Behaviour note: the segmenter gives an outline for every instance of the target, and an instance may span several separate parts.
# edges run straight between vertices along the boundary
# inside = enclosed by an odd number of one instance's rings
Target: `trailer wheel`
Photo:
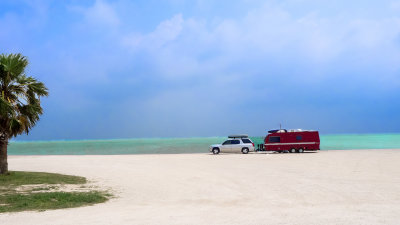
[[[298,153],[303,153],[304,151],[303,147],[302,149],[301,147],[299,150],[298,148]]]
[[[212,150],[213,154],[219,154],[220,152],[219,148],[213,148]]]
[[[242,153],[244,154],[248,154],[249,153],[249,149],[247,148],[242,148]]]
[[[290,153],[296,153],[296,149],[294,148],[293,147],[290,151]]]

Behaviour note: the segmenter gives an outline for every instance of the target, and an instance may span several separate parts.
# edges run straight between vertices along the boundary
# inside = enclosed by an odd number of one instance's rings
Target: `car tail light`
[[[255,146],[254,143],[252,143],[253,147]]]

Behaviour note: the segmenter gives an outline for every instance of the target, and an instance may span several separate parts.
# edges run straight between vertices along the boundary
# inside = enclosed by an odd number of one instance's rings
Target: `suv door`
[[[240,140],[238,139],[234,139],[236,140],[231,140],[231,151],[234,152],[241,152],[241,150],[242,146]]]
[[[222,143],[220,151],[223,152],[231,152],[231,140],[226,140],[226,141]]]

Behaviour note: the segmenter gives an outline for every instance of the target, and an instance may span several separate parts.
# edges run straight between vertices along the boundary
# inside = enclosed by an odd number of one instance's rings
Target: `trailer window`
[[[280,142],[280,137],[275,137],[271,136],[273,137],[269,137],[269,142],[272,143],[276,143]]]
[[[253,143],[248,139],[242,139],[243,143]]]
[[[240,144],[240,141],[238,140],[231,140],[231,144]]]
[[[297,135],[296,138],[296,140],[302,140],[302,136],[301,135]]]

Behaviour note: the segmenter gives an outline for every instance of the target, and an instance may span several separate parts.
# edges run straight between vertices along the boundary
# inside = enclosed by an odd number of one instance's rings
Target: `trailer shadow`
[[[253,152],[253,154],[291,154],[289,155],[296,154],[310,154],[308,153],[314,154],[319,152],[317,151],[309,151],[301,153],[297,153],[283,152],[266,151],[265,151],[256,151],[258,152]]]
[[[287,154],[291,155],[300,154],[314,154],[319,152],[317,151],[311,151],[300,153],[295,153],[283,152],[265,151],[258,151],[254,152],[250,152],[247,154],[240,153],[226,152],[220,153],[218,154],[208,153],[208,155],[245,155],[264,154],[268,154],[273,155],[277,154],[278,155]]]

